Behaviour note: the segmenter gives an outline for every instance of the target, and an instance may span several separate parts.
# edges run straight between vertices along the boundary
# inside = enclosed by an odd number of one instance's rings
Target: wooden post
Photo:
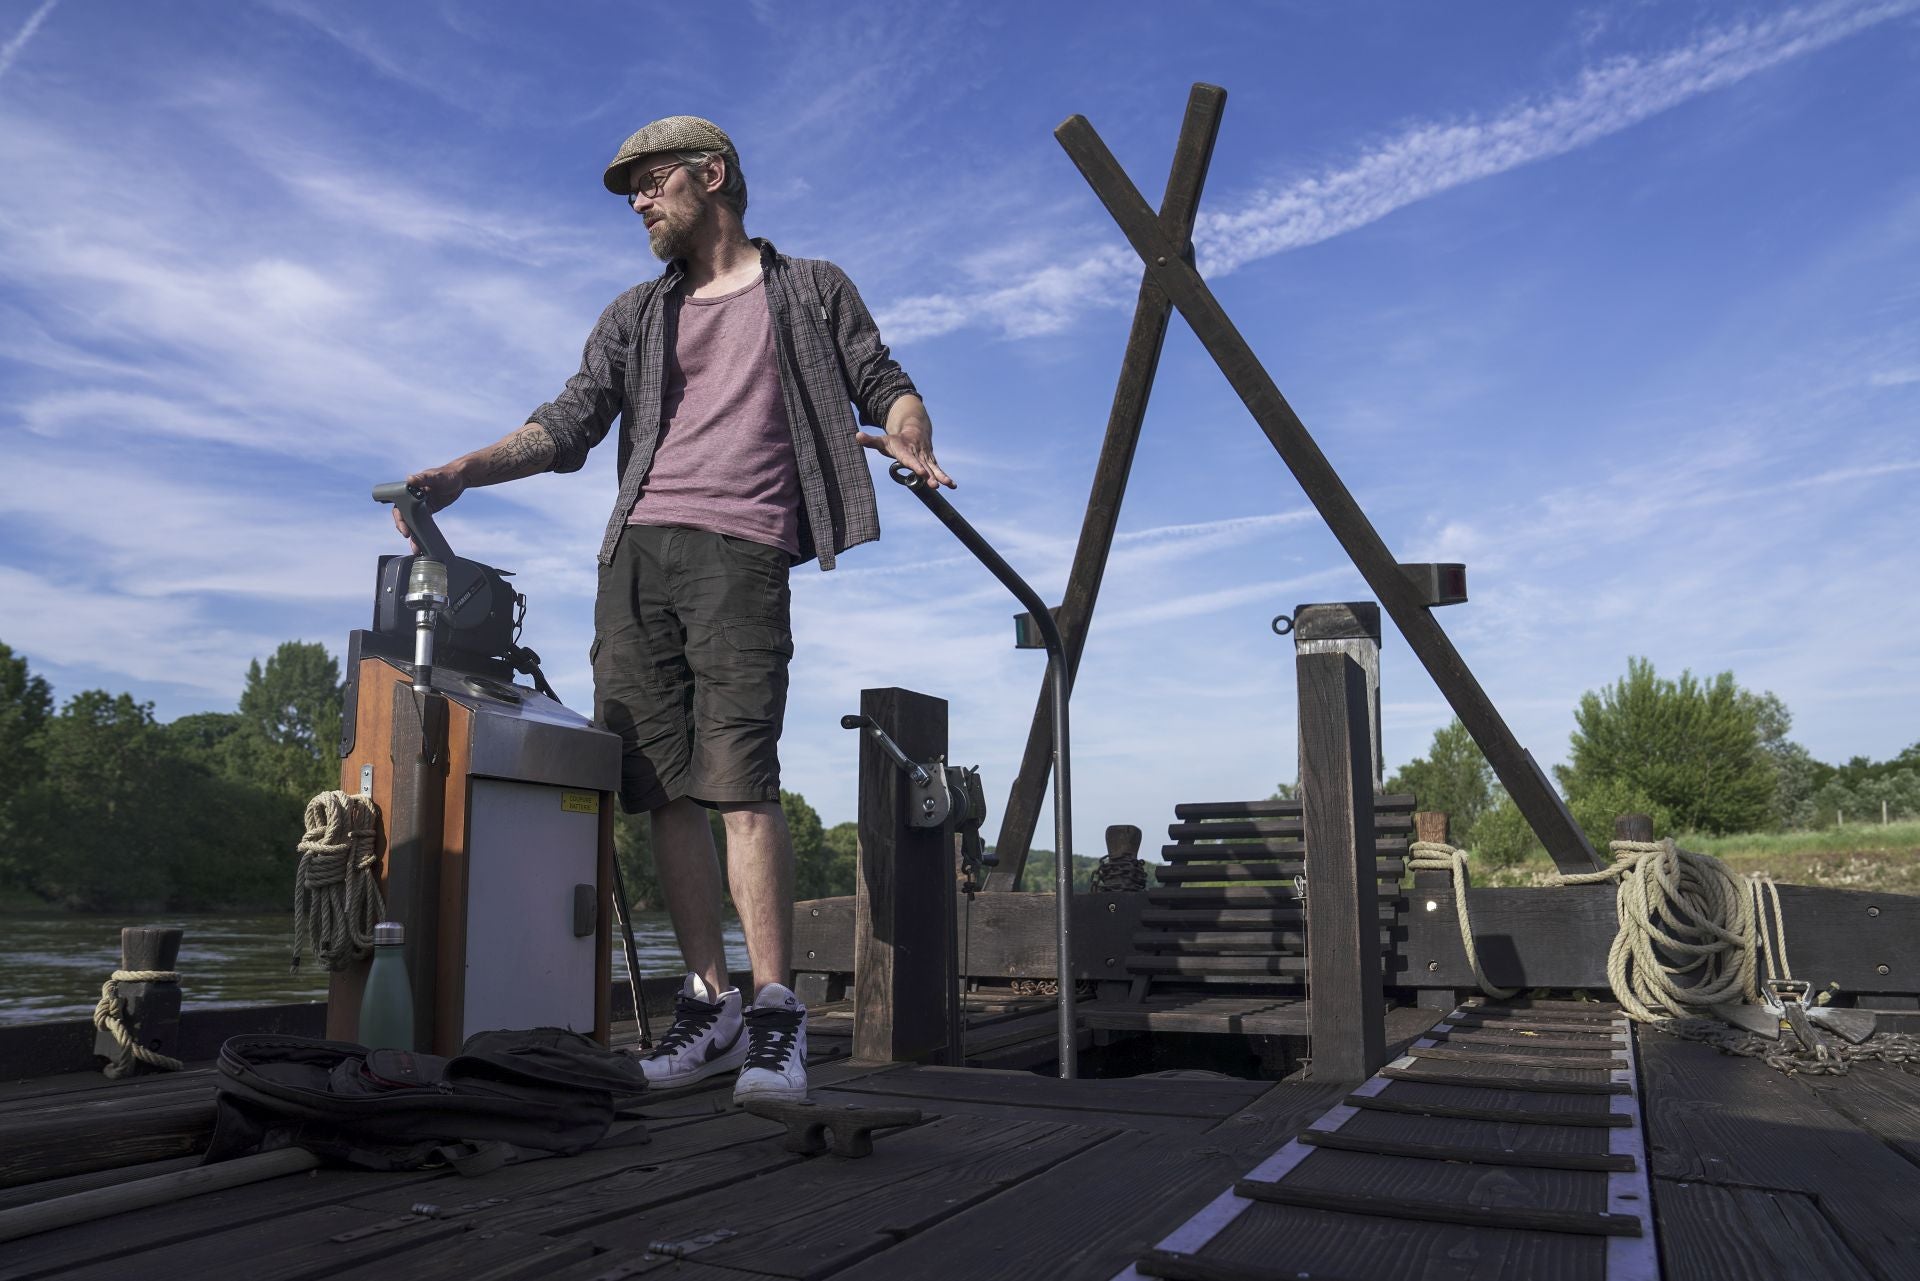
[[[414,1049],[434,1052],[439,962],[440,885],[446,798],[448,704],[442,694],[420,694],[403,682],[394,684],[391,753],[394,783],[388,829],[386,902],[388,918],[402,923],[406,929],[404,957],[413,996],[415,1022]]]
[[[1057,621],[1064,647],[1069,689],[1078,670],[1172,310],[1160,288],[1143,277],[1075,554]],[[1024,867],[1048,785],[1053,749],[1051,697],[1043,682],[1017,776],[1010,791],[996,845],[999,865],[987,876],[987,890],[1014,890]],[[1159,213],[1161,224],[1175,244],[1188,244],[1224,108],[1226,91],[1201,82],[1192,88]]]
[[[182,998],[178,981],[159,982],[122,982],[117,988],[123,1003],[123,1024],[138,1046],[175,1058]],[[121,971],[174,971],[183,935],[182,928],[152,926],[121,929]],[[103,1029],[96,1031],[93,1053],[111,1060],[121,1054],[117,1041]],[[150,1070],[136,1059],[132,1068],[135,1073]]]
[[[1308,653],[1296,657],[1307,896],[1309,1023],[1315,1077],[1322,1081],[1362,1081],[1385,1062],[1382,962],[1378,928],[1371,752],[1365,677],[1359,665],[1343,653]]]
[[[858,848],[854,943],[854,1025],[852,1057],[863,1062],[929,1060],[949,1054],[950,1003],[954,1000],[954,977],[947,967],[948,940],[955,926],[954,885],[948,828],[913,828],[906,823],[911,782],[868,733],[860,734]],[[948,709],[945,701],[902,688],[864,689],[860,712],[893,739],[912,760],[923,763],[948,754]]]
[[[1450,873],[1436,870],[1419,870],[1412,873],[1411,884],[1414,892],[1408,896],[1408,913],[1426,913],[1429,900],[1450,912],[1451,906],[1422,891],[1441,891],[1450,895],[1459,892]],[[1451,845],[1449,814],[1439,811],[1416,811],[1413,816],[1415,841]],[[1418,1008],[1449,1010],[1455,1009],[1468,994],[1468,990],[1453,988],[1418,988],[1417,993]]]
[[[1303,604],[1295,607],[1292,632],[1296,655],[1315,653],[1342,653],[1352,658],[1362,670],[1366,684],[1366,710],[1369,733],[1372,789],[1377,793],[1384,790],[1384,768],[1379,700],[1380,694],[1380,655],[1382,635],[1379,606],[1371,601],[1334,604]]]
[[[1615,840],[1642,842],[1650,842],[1655,839],[1653,821],[1649,815],[1641,814],[1624,814],[1616,817],[1613,825]]]

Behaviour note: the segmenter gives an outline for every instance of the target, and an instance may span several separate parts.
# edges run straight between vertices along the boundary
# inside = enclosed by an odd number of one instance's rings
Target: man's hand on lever
[[[537,423],[528,423],[494,444],[468,454],[445,465],[408,475],[406,483],[434,514],[453,503],[467,488],[495,484],[547,471],[555,459],[555,443],[546,429]],[[391,516],[400,533],[411,538],[411,533],[396,506]]]
[[[939,465],[933,453],[931,421],[919,396],[903,395],[895,401],[887,416],[885,434],[856,432],[860,443],[892,458],[926,481],[952,489],[957,485]]]

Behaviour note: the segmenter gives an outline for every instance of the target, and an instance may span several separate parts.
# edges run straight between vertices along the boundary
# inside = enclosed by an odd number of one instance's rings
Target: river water
[[[119,962],[119,930],[128,924],[180,926],[184,932],[178,965],[184,1005],[187,1009],[324,1000],[327,975],[309,960],[298,975],[289,973],[292,915],[191,915],[130,921],[124,916],[0,913],[0,1025],[90,1016],[103,983]],[[643,977],[678,973],[684,968],[666,913],[637,913],[632,922]],[[744,970],[748,960],[738,920],[727,920],[724,929],[729,967]],[[616,982],[625,979],[625,963],[616,928],[613,971]]]

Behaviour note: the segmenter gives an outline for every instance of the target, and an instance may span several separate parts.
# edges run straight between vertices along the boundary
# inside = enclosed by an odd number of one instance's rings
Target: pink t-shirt
[[[662,431],[649,471],[627,523],[691,527],[776,546],[797,557],[800,495],[791,432],[782,393],[763,276],[739,290],[707,299],[676,295],[670,304],[677,324],[667,355],[662,403]]]

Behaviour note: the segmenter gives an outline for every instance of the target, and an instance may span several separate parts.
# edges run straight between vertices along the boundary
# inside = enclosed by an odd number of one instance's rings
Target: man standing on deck
[[[861,446],[878,450],[934,483],[954,485],[933,457],[930,421],[915,387],[891,356],[851,281],[830,262],[789,258],[743,231],[747,189],[734,144],[714,123],[681,115],[649,123],[623,143],[603,179],[643,220],[664,273],[623,293],[606,308],[587,340],[580,371],[522,427],[495,444],[408,478],[435,511],[469,487],[580,467],[618,415],[619,495],[601,547],[592,657],[599,720],[625,740],[621,797],[626,811],[649,813],[657,872],[688,969],[672,1027],[642,1064],[650,1083],[667,1089],[740,1068],[734,1095],[805,1096],[805,1009],[784,982],[790,971],[793,853],[779,797],[778,755],[791,648],[788,567],[815,558],[829,570],[837,553],[879,536],[875,497]],[[727,833],[729,883],[752,963],[755,993],[749,1006],[728,982],[721,932],[721,879],[706,812],[719,810]],[[852,407],[884,434],[859,432]]]

